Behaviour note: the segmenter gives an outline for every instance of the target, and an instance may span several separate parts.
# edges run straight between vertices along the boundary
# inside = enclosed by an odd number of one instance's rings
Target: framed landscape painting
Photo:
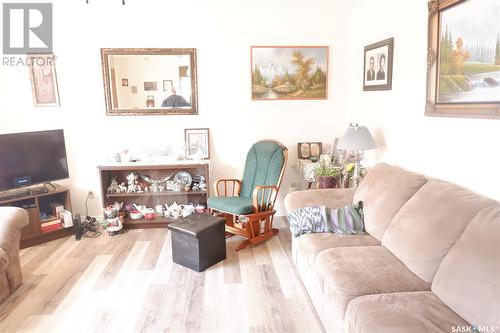
[[[251,46],[251,53],[252,100],[294,100],[317,99],[327,99],[328,85],[328,72],[329,50],[328,46]]]
[[[496,0],[434,0],[429,2],[429,22],[426,114],[432,116],[444,116],[490,118],[500,118],[500,2]]]
[[[392,88],[393,49],[394,41],[393,37],[367,46],[365,46],[364,51],[363,90],[367,91],[374,90],[391,90]]]

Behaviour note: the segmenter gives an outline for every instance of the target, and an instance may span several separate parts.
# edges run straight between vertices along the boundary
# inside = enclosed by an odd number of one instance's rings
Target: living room
[[[1,57],[0,135],[63,129],[68,175],[56,182],[67,190],[72,220],[80,213],[83,228],[89,227],[85,217],[94,218],[99,237],[83,237],[95,231],[86,231],[81,240],[75,240],[72,226],[65,237],[52,240],[39,238],[31,244],[21,243],[20,258],[21,283],[10,289],[8,273],[4,273],[7,292],[0,306],[0,331],[135,331],[338,331],[362,332],[439,331],[447,332],[500,330],[500,247],[493,247],[482,253],[497,264],[487,268],[490,279],[479,280],[469,288],[483,302],[462,298],[449,303],[447,297],[435,297],[451,311],[443,325],[429,325],[437,308],[421,306],[422,318],[367,328],[353,319],[344,325],[327,321],[321,311],[329,312],[331,305],[317,303],[318,295],[309,288],[293,248],[303,236],[292,237],[286,216],[298,208],[335,202],[329,208],[340,208],[339,204],[367,194],[353,192],[368,185],[349,181],[346,197],[337,198],[340,189],[309,189],[299,162],[301,142],[322,143],[324,155],[334,155],[336,138],[341,140],[352,122],[368,130],[376,146],[360,155],[362,174],[381,163],[397,167],[385,182],[386,188],[374,187],[375,194],[401,193],[404,181],[416,176],[415,191],[424,185],[414,173],[424,175],[426,180],[440,179],[470,190],[466,196],[498,210],[500,157],[495,152],[493,143],[499,141],[500,96],[496,87],[486,88],[494,96],[479,103],[441,103],[435,101],[437,79],[431,75],[439,62],[429,50],[442,27],[432,22],[459,7],[484,2],[491,10],[472,11],[466,25],[479,21],[489,29],[474,31],[478,36],[491,35],[493,49],[498,38],[500,12],[498,0],[436,1],[357,0],[347,1],[253,1],[193,0],[177,2],[120,0],[74,2],[54,0],[52,4],[52,51],[54,56],[53,89],[58,93],[54,104],[38,103],[31,66],[25,66],[26,52],[5,53]],[[113,170],[102,168],[125,163],[126,151],[139,156],[138,160],[159,151],[172,156],[184,151],[189,129],[206,129],[207,159],[193,162],[206,167],[207,192],[203,201],[206,213],[213,211],[207,199],[215,196],[214,186],[219,179],[243,179],[249,149],[262,140],[272,139],[285,146],[277,194],[270,191],[272,215],[264,217],[280,231],[277,235],[265,227],[263,237],[237,235],[225,238],[225,259],[199,273],[182,266],[173,259],[175,230],[163,225],[158,228],[125,228],[112,237],[103,228],[106,208],[115,201],[107,191]],[[129,110],[121,114],[116,107],[116,89],[127,88],[134,94],[132,77],[111,79],[110,57],[122,55],[117,49],[132,51],[133,55],[144,55],[145,49],[162,49],[167,56],[189,56],[190,108],[162,108],[162,103],[170,94],[184,96],[179,82],[159,79],[151,88],[144,83],[144,97],[154,95],[154,108],[143,98],[142,111]],[[318,98],[255,98],[253,76],[260,50],[288,48],[324,50],[325,94]],[[371,89],[365,73],[370,64],[368,52],[387,40],[387,61],[384,66],[391,75],[380,89]],[[418,277],[422,292],[432,293],[431,279],[389,246],[401,264]],[[442,261],[467,227],[472,226],[473,215],[439,253]],[[472,302],[485,316],[452,306],[459,302]],[[489,233],[498,242],[499,218],[496,214]],[[369,202],[364,199],[366,232],[370,233]],[[118,180],[127,184],[129,171],[144,174],[130,166]],[[316,203],[301,197],[309,192],[321,198]],[[226,213],[224,231],[235,233]],[[3,5],[3,33],[16,22],[5,25],[6,9]],[[383,246],[382,234],[370,246]],[[431,211],[440,204],[419,207]],[[163,169],[160,179],[171,174]],[[143,208],[156,210],[156,204]],[[201,175],[199,166],[193,177]]]

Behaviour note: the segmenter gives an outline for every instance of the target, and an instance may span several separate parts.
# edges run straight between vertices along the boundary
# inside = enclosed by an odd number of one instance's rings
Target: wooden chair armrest
[[[241,181],[237,179],[220,179],[215,182],[214,187],[214,192],[216,197],[221,196],[239,196],[241,188]],[[224,192],[222,193],[219,192],[219,186],[222,182],[224,185]],[[231,195],[228,195],[228,183],[232,185],[231,186],[232,190]]]
[[[245,215],[249,220],[249,222],[254,221],[258,221],[263,220],[272,216],[276,213],[276,210],[268,210],[270,211],[266,211],[252,214]]]
[[[279,188],[276,186],[256,186],[253,192],[252,196],[253,200],[252,202],[254,210],[254,214],[255,213],[266,211],[269,211],[273,209]]]

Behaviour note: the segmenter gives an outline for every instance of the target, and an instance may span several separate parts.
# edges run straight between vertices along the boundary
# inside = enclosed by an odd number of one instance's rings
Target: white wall
[[[59,128],[65,128],[71,179],[66,184],[70,186],[74,211],[83,213],[87,191],[100,192],[96,166],[115,152],[125,147],[143,147],[182,143],[184,128],[210,127],[213,170],[212,179],[241,176],[246,153],[253,142],[265,138],[273,138],[281,141],[290,148],[290,158],[277,208],[282,208],[282,200],[291,183],[299,179],[292,166],[296,161],[296,141],[317,141],[330,142],[346,128],[343,116],[346,108],[347,14],[343,8],[328,0],[310,0],[305,7],[303,1],[293,0],[287,2],[259,0],[255,1],[193,0],[176,1],[128,0],[126,6],[122,6],[120,0],[97,1],[71,1],[55,0],[54,5],[54,52],[57,56],[57,68],[61,107],[33,108],[27,68],[0,66],[0,133]],[[148,47],[171,48],[195,47],[198,51],[199,116],[107,117],[105,111],[100,52],[102,47]],[[330,45],[329,99],[325,101],[250,101],[250,45]],[[90,214],[100,215],[100,199],[89,202]]]
[[[183,128],[209,127],[211,131],[213,178],[241,176],[247,150],[253,142],[263,138],[272,138],[282,141],[290,148],[290,158],[278,204],[279,210],[291,183],[300,179],[292,168],[296,160],[296,141],[317,141],[330,142],[343,133],[348,120],[368,125],[381,147],[367,154],[367,162],[386,161],[433,176],[459,183],[500,200],[499,174],[500,160],[495,143],[500,141],[500,122],[492,120],[429,118],[424,116],[427,18],[427,0],[405,1],[404,7],[399,0],[356,1],[292,0],[287,2],[263,0],[250,1],[198,0],[175,1],[129,0],[124,7],[119,0],[78,2],[56,0],[54,4],[54,51],[58,57],[57,68],[62,106],[57,108],[33,108],[27,68],[0,66],[0,133],[58,128],[65,128],[71,177],[66,184],[71,187],[74,211],[82,213],[87,190],[100,191],[96,166],[113,153],[125,147],[136,148],[180,144],[183,140]],[[100,54],[101,47],[196,47],[198,52],[199,116],[106,117],[105,111]],[[250,45],[330,45],[329,97],[328,101],[250,101]],[[392,91],[362,92],[363,46],[389,38],[395,37],[393,87]],[[100,214],[100,198],[90,202],[90,214]]]
[[[368,155],[369,161],[384,160],[432,176],[452,181],[499,200],[500,196],[500,155],[497,150],[500,139],[500,122],[496,120],[433,118],[424,116],[426,85],[427,11],[427,0],[402,1],[398,0],[384,0],[370,1],[366,0],[354,7],[349,16],[348,35],[349,68],[347,119],[368,125],[381,147]],[[363,62],[363,47],[368,45],[394,36],[394,61],[392,91],[362,92]]]

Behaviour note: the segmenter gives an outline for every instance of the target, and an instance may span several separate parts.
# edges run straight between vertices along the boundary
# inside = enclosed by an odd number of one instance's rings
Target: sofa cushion
[[[370,235],[346,235],[327,233],[318,233],[314,234],[306,234],[292,240],[296,257],[300,257],[312,270],[317,255],[321,252],[328,249],[339,247],[366,246],[371,246],[380,245],[380,241],[379,241]]]
[[[370,169],[368,173],[360,184],[354,196],[353,201],[355,203],[362,201],[365,218],[365,230],[376,238],[382,240],[385,231],[395,215],[400,209],[428,180],[422,175],[410,172],[398,167],[390,166],[386,164],[379,164]]]
[[[467,322],[449,308],[430,291],[424,291],[420,292],[411,292],[369,295],[359,297],[351,301],[348,306],[345,317],[345,331],[350,333],[359,332],[387,333],[392,332],[396,333],[403,332],[452,332],[452,327],[470,327]]]
[[[0,272],[4,272],[7,268],[9,264],[9,258],[7,252],[2,248],[0,248]]]
[[[360,247],[353,247],[335,248],[323,251],[317,255],[315,263],[317,278],[324,295],[332,304],[334,313],[338,318],[343,319],[345,311],[349,302],[358,296],[379,293],[430,290],[430,284],[422,280],[410,271],[388,250],[382,246],[364,246]]]
[[[208,207],[219,211],[224,212],[230,213],[236,215],[245,214],[249,214],[253,213],[253,204],[251,198],[237,197],[210,197],[208,200]]]
[[[454,311],[473,325],[480,326],[495,326],[500,327],[500,205],[482,210],[470,223],[462,235],[443,260],[432,284],[432,289],[435,294]]]
[[[389,226],[382,240],[382,244],[401,260],[411,271],[427,282],[431,282],[442,260],[461,235],[469,222],[477,215],[480,210],[486,207],[495,205],[495,201],[479,195],[457,185],[438,180],[431,180],[426,184],[403,206]]]

